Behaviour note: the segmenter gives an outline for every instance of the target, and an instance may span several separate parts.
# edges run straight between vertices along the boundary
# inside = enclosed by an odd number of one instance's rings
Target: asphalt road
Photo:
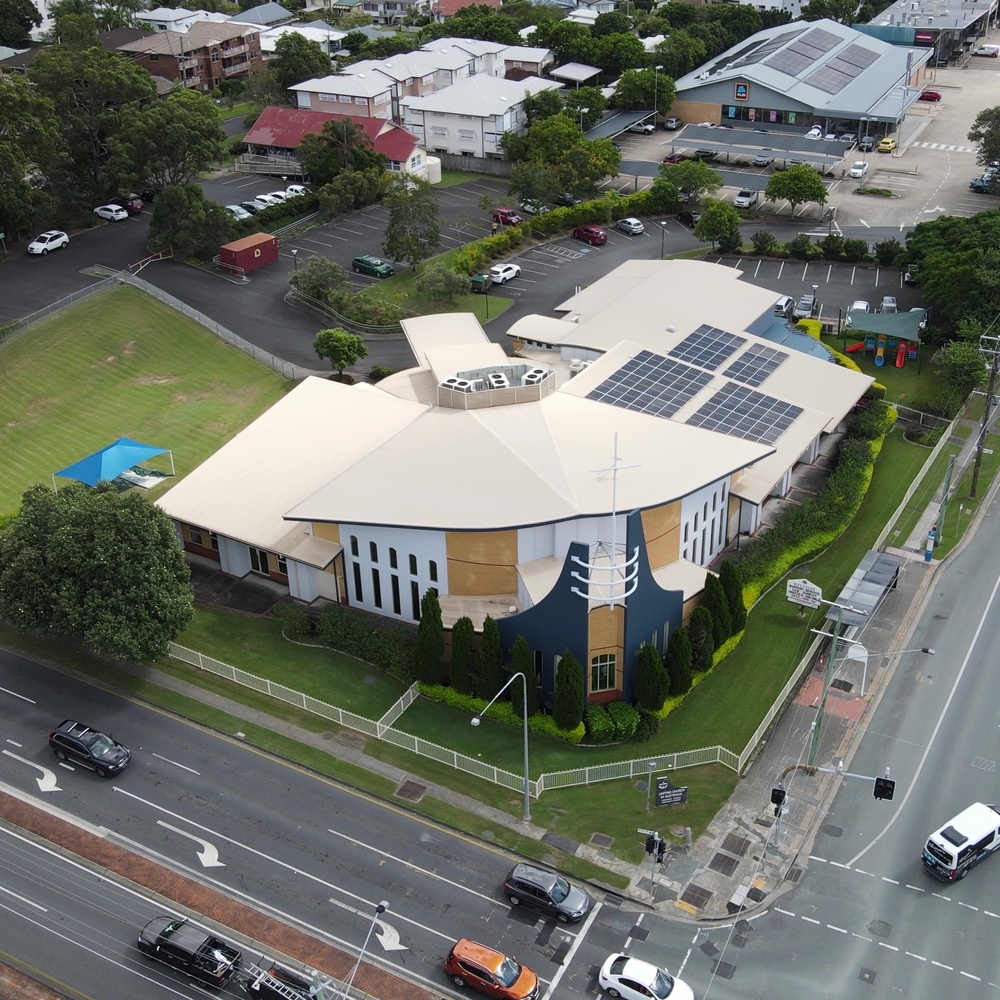
[[[356,953],[366,936],[375,904],[385,898],[391,905],[371,946],[381,961],[441,993],[452,993],[440,968],[451,944],[467,935],[516,956],[540,975],[549,996],[582,996],[591,989],[591,969],[624,942],[636,917],[597,891],[591,915],[580,925],[566,926],[505,902],[498,889],[513,860],[493,849],[434,826],[410,814],[258,752],[235,739],[215,734],[3,651],[0,660],[4,681],[0,704],[5,779],[20,792],[32,794],[86,822],[107,829],[113,842],[154,856],[205,884],[219,887],[266,912],[284,914],[331,943]],[[133,750],[132,764],[121,774],[104,782],[89,771],[59,763],[45,741],[48,730],[67,716],[107,730]],[[61,957],[17,950],[17,955],[59,980],[68,974]],[[130,927],[111,926],[107,937],[127,943],[142,922],[134,915]],[[68,898],[63,905],[75,921],[86,921]],[[0,887],[7,894],[22,891],[4,875]]]

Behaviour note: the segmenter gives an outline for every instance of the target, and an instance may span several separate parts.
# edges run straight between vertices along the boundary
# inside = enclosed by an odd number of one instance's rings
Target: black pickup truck
[[[240,967],[242,956],[240,951],[219,938],[183,919],[164,915],[153,918],[139,931],[138,948],[147,957],[167,964],[213,987],[222,988]]]

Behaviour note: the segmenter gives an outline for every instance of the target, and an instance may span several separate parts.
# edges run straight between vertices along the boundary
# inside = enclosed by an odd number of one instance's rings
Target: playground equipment
[[[907,356],[908,342],[904,340],[900,339],[896,354],[895,365],[898,369],[903,367]]]
[[[874,363],[876,367],[882,367],[885,362],[885,354],[887,339],[884,334],[879,334],[877,338],[876,345]]]
[[[865,348],[865,342],[862,341],[854,344],[847,348],[847,353],[852,354],[857,352]]]

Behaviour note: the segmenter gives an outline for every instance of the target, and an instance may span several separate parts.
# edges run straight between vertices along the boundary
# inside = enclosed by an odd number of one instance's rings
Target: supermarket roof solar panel
[[[747,342],[746,338],[735,335],[718,328],[703,323],[669,352],[669,356],[698,365],[699,367],[714,371]]]

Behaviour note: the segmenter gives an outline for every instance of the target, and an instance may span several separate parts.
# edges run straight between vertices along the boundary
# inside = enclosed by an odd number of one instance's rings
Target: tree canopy
[[[316,184],[325,185],[343,171],[363,171],[373,167],[383,170],[386,164],[385,157],[374,151],[372,140],[361,125],[350,118],[340,120],[331,120],[325,124],[321,133],[306,135],[296,150],[303,167]]]
[[[978,147],[977,161],[983,165],[996,161],[1000,161],[1000,107],[985,108],[978,114],[968,135],[969,140],[975,143]]]
[[[390,212],[383,243],[383,252],[393,260],[406,260],[414,267],[440,246],[441,239],[438,203],[428,181],[407,177],[402,177],[391,180],[383,201]]]
[[[319,357],[330,361],[332,367],[342,376],[344,369],[350,367],[368,356],[368,351],[363,338],[338,327],[319,331],[314,340],[313,347]]]
[[[785,170],[773,173],[768,182],[765,194],[768,200],[775,202],[786,200],[790,203],[793,217],[797,206],[811,201],[821,205],[825,204],[828,198],[828,192],[819,174],[812,168],[804,164],[793,164]]]
[[[723,182],[722,175],[708,166],[704,161],[697,159],[689,159],[677,164],[661,164],[659,171],[661,177],[672,183],[678,192],[686,192],[697,200],[707,194],[713,193],[721,187]]]
[[[36,6],[29,0],[0,0],[0,45],[15,47],[20,45],[29,39],[31,28],[41,26],[42,18]]]
[[[289,31],[280,36],[275,44],[275,51],[268,63],[277,85],[282,91],[310,79],[328,76],[332,71],[332,62],[319,43],[308,39],[299,32]]]
[[[96,651],[125,660],[149,660],[166,653],[168,644],[187,626],[194,613],[189,570],[172,524],[164,512],[135,492],[122,493],[107,483],[91,488],[78,483],[55,492],[41,484],[24,493],[20,512],[0,535],[0,616],[20,629],[80,639]]]
[[[172,246],[175,256],[183,259],[189,257],[204,259],[212,257],[225,238],[229,219],[223,207],[205,198],[201,185],[189,184],[169,186],[163,189],[155,200],[148,232],[150,244],[162,247]]]

